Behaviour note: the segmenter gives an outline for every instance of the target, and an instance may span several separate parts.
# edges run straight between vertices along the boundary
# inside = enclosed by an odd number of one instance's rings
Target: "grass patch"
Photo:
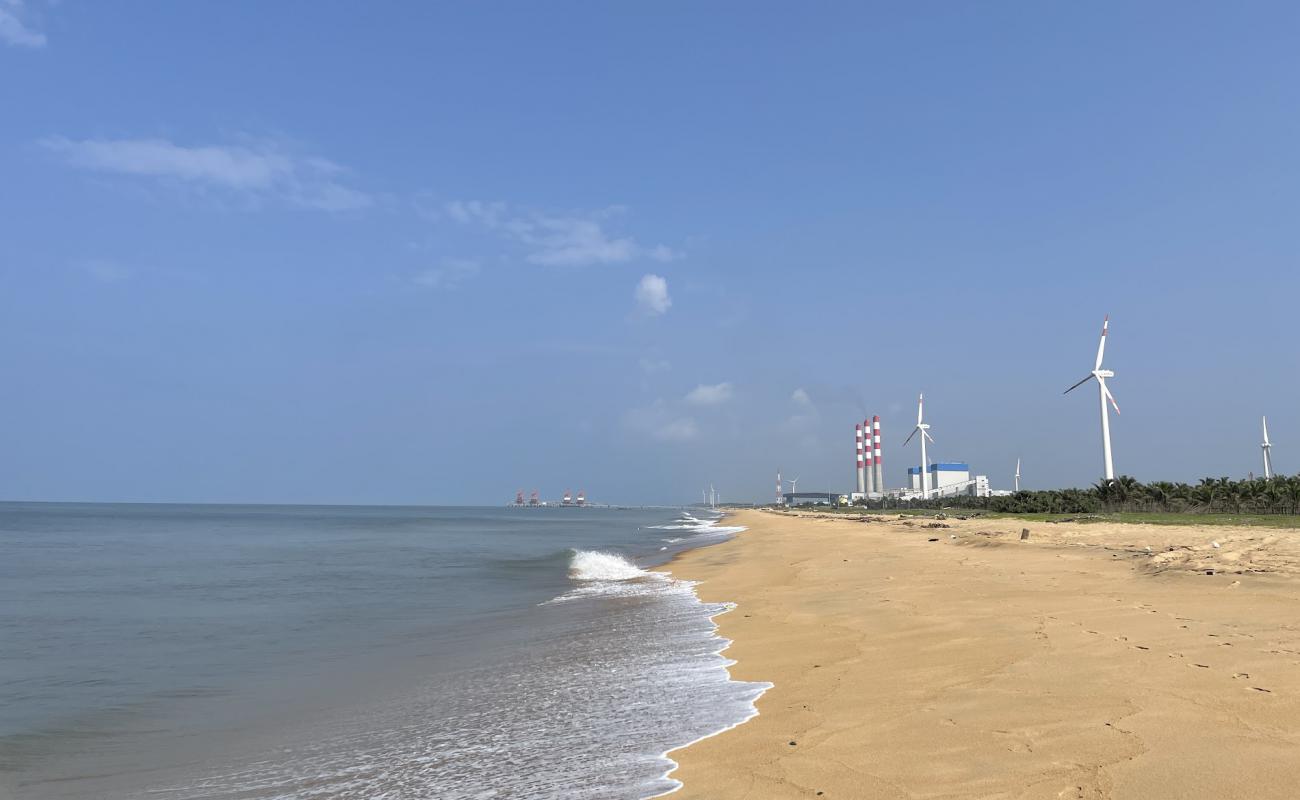
[[[1262,527],[1293,529],[1300,528],[1300,515],[1278,515],[1210,513],[1138,512],[1116,512],[1091,514],[1027,514],[989,513],[980,515],[988,518],[1011,519],[1039,522],[1057,522],[1072,521],[1082,523],[1098,522],[1163,525],[1187,525]]]

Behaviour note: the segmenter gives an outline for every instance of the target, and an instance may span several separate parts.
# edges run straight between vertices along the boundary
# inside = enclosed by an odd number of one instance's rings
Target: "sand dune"
[[[719,619],[738,678],[776,683],[759,703],[760,716],[738,728],[675,753],[685,798],[1295,798],[1300,793],[1300,535],[1280,530],[1102,524],[1029,524],[1030,540],[1022,543],[1017,521],[946,520],[947,529],[883,518],[868,522],[743,512],[737,518],[751,529],[733,542],[687,553],[671,566],[675,574],[700,581],[704,599],[736,601],[739,608]]]

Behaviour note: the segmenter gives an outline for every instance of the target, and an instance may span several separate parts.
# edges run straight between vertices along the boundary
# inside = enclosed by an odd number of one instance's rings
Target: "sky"
[[[379,2],[180,3],[0,0],[0,498],[12,500],[504,504],[520,489],[556,499],[568,488],[609,503],[694,502],[711,482],[726,501],[770,500],[778,469],[808,491],[852,488],[854,422],[880,414],[886,482],[897,487],[920,452],[903,445],[923,391],[937,460],[964,460],[1006,489],[1019,456],[1025,488],[1088,486],[1102,473],[1096,390],[1062,391],[1091,370],[1103,314],[1112,318],[1106,363],[1122,414],[1112,417],[1116,472],[1151,481],[1259,473],[1260,416],[1267,414],[1277,470],[1300,472],[1300,397],[1295,310],[1300,291],[1300,6],[1286,2],[1000,3]]]

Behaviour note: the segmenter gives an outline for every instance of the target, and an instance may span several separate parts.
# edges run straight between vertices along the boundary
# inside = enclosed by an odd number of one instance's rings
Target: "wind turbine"
[[[1118,415],[1120,410],[1113,396],[1106,386],[1105,380],[1114,376],[1114,371],[1101,369],[1108,330],[1108,315],[1105,316],[1094,368],[1086,377],[1066,390],[1065,395],[1089,380],[1096,379],[1099,387],[1100,408],[1104,465],[1104,480],[1110,482],[1115,478],[1113,465],[1107,404],[1108,399]]]
[[[794,479],[786,479],[786,483],[787,482],[791,484],[791,488],[790,493],[793,494],[796,492],[797,481],[801,478],[797,477]]]
[[[922,499],[928,499],[929,487],[927,467],[926,440],[934,441],[928,432],[929,425],[923,422],[923,394],[919,394],[918,399],[918,417],[916,427],[903,443],[905,447],[917,432],[921,433],[920,445],[921,449],[921,481]]]
[[[1019,493],[1020,489],[1019,483],[1020,481],[1020,472],[1021,460],[1018,456],[1016,465],[1016,469],[1014,477],[1014,491]]]
[[[1268,437],[1267,424],[1266,417],[1262,417],[1263,433],[1263,441],[1262,446],[1264,479],[1271,479],[1273,472],[1271,458],[1271,444]]]

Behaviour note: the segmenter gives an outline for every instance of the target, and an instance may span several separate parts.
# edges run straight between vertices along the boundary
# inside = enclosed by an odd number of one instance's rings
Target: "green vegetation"
[[[1093,517],[1113,521],[1165,524],[1259,524],[1300,528],[1300,475],[1234,481],[1228,478],[1206,478],[1195,484],[1160,482],[1144,484],[1127,475],[1089,488],[1019,492],[1011,495],[982,498],[963,496],[910,501],[880,500],[857,504],[875,510],[901,511],[905,509],[964,509],[991,514],[1033,515],[1043,520],[1082,517],[1081,522]]]

